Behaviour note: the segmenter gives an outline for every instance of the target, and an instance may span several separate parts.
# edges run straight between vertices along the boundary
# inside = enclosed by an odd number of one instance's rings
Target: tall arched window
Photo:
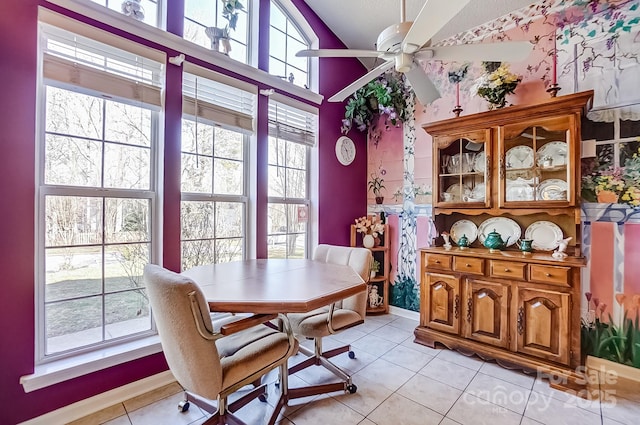
[[[309,59],[295,56],[296,52],[311,47],[311,42],[305,35],[279,2],[272,0],[270,12],[270,27],[269,70],[270,74],[278,76],[302,87],[310,87]]]
[[[226,52],[225,42],[230,49],[227,53],[231,58],[244,63],[249,63],[249,29],[251,0],[241,1],[242,8],[233,10],[237,17],[232,20],[227,19],[230,15],[224,13],[225,6],[230,0],[214,0],[205,2],[200,0],[184,0],[184,39],[213,50]],[[221,41],[225,38],[229,41]],[[215,42],[214,38],[219,38]]]

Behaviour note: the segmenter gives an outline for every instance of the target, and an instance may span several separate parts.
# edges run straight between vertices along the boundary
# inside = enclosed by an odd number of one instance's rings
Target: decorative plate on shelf
[[[477,238],[478,234],[478,228],[472,221],[463,219],[458,221],[453,224],[450,230],[450,236],[454,243],[458,244],[458,241],[463,235],[467,237],[469,244],[473,243]]]
[[[477,201],[475,202],[483,201],[485,200],[485,196],[486,188],[484,183],[478,183],[472,190],[470,196],[470,202]]]
[[[534,163],[534,152],[532,148],[528,146],[524,145],[519,145],[521,146],[516,146],[510,149],[506,152],[506,169],[522,169],[531,168]]]
[[[537,162],[538,166],[545,166],[545,160],[549,159],[551,161],[549,165],[546,165],[554,167],[557,166],[566,165],[567,161],[567,143],[560,141],[553,141],[555,142],[550,142],[544,145],[538,150],[537,155]]]
[[[450,199],[446,199],[447,202],[459,202],[463,201],[463,196],[469,196],[471,191],[468,186],[455,183],[450,186],[446,189],[445,193],[450,195]]]
[[[523,179],[519,178],[515,180],[506,180],[506,201],[530,201],[534,199],[534,188]]]
[[[521,237],[521,229],[518,223],[511,219],[504,217],[493,217],[482,222],[478,227],[478,239],[483,244],[488,234],[495,230],[500,234],[507,247],[513,245]]]
[[[563,233],[560,227],[554,223],[549,221],[538,221],[529,225],[525,231],[525,238],[533,240],[532,244],[533,248],[537,250],[550,251],[555,249],[563,239]]]
[[[538,188],[538,198],[542,200],[567,200],[567,193],[568,187],[566,181],[559,179],[546,179],[541,182]]]
[[[484,173],[486,168],[486,156],[484,151],[483,151],[476,153],[473,163],[473,169],[474,171]]]

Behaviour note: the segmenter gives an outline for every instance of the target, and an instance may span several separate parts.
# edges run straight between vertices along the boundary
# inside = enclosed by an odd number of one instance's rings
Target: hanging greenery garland
[[[406,100],[409,95],[410,88],[405,83],[404,75],[397,72],[391,72],[382,75],[356,91],[348,101],[345,110],[345,116],[342,122],[341,130],[344,135],[353,127],[362,132],[370,130],[377,116],[385,116],[385,125],[388,129],[389,124],[395,126],[407,119],[407,105]]]

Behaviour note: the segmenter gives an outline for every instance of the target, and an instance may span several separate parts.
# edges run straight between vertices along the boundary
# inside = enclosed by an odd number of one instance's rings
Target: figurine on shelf
[[[444,248],[448,250],[452,248],[452,246],[450,242],[450,235],[448,232],[444,231],[441,235],[444,241]]]
[[[369,296],[369,304],[370,308],[375,308],[380,306],[383,305],[383,297],[378,294],[378,289],[376,285],[370,285]]]
[[[556,251],[553,252],[552,257],[558,259],[563,259],[567,257],[568,256],[565,252],[568,246],[569,241],[573,238],[569,237],[564,239],[560,242],[558,247]]]

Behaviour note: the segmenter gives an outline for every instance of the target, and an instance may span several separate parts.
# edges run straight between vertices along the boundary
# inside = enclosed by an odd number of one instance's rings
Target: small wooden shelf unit
[[[384,224],[384,232],[380,244],[369,249],[372,253],[374,259],[380,262],[381,270],[377,273],[375,277],[370,278],[368,283],[369,293],[374,284],[377,288],[378,293],[382,298],[382,303],[378,306],[372,307],[369,302],[369,296],[367,300],[367,314],[383,314],[388,313],[389,307],[389,288],[390,266],[390,251],[389,228],[387,224]],[[356,232],[355,225],[351,225],[350,242],[350,246],[354,247],[358,246],[362,247],[362,235]]]

